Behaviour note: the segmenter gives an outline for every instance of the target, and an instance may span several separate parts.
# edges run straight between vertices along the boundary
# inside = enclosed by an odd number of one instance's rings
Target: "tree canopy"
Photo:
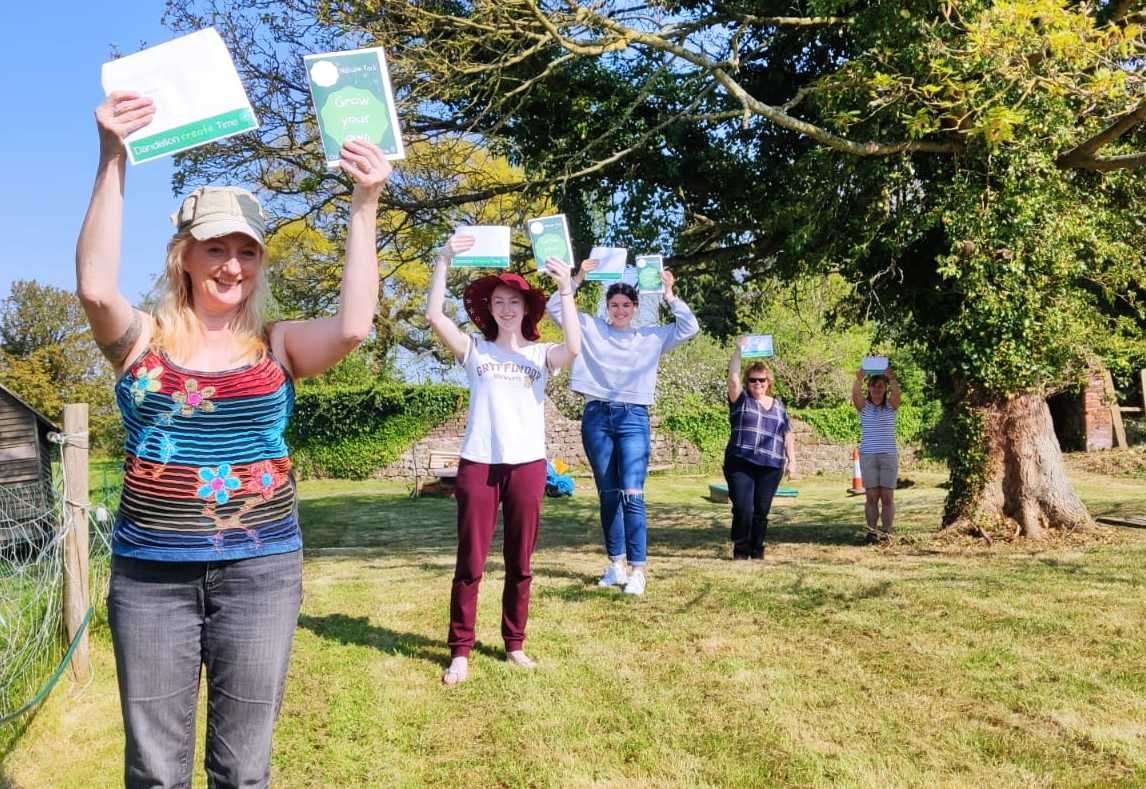
[[[423,167],[417,154],[400,170],[386,208],[403,221],[386,227],[424,228],[426,242],[463,213],[511,195],[546,199],[570,217],[579,253],[600,241],[664,250],[707,330],[724,337],[751,323],[741,295],[756,277],[838,272],[854,287],[853,309],[877,321],[887,335],[918,346],[953,410],[997,407],[1023,396],[1043,396],[1070,383],[1095,352],[1143,356],[1146,201],[1146,88],[1143,2],[1038,0],[670,0],[663,2],[548,0],[291,0],[271,8],[256,0],[202,0],[169,6],[168,21],[178,31],[215,23],[229,40],[263,123],[256,142],[240,137],[180,157],[179,185],[235,175],[264,186],[282,218],[320,221],[344,200],[348,184],[322,167],[302,66],[301,54],[379,43],[388,49],[406,139],[436,162],[439,150],[474,144],[508,166],[472,179],[466,166]],[[963,446],[983,441],[988,422],[966,419]],[[394,230],[382,239],[383,250],[425,250],[426,244],[401,245]],[[962,473],[983,483],[987,453]],[[951,507],[973,504],[973,491]]]

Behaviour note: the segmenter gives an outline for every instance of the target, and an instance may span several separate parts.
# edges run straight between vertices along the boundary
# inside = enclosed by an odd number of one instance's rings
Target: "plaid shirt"
[[[756,400],[743,391],[736,401],[730,404],[731,435],[728,447],[735,455],[758,465],[772,467],[783,467],[785,463],[785,438],[790,429],[789,418],[783,405],[779,398],[774,398],[771,408],[766,409]]]

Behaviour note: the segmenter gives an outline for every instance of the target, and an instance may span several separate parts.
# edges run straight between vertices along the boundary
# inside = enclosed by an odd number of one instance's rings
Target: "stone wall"
[[[818,474],[837,475],[842,479],[850,478],[853,447],[836,444],[817,436],[808,424],[793,419],[799,469],[802,475]],[[413,480],[415,458],[421,475],[426,474],[430,450],[459,451],[465,428],[465,414],[463,410],[418,442],[393,463],[376,471],[376,477]],[[546,407],[547,427],[547,449],[551,458],[559,457],[572,467],[575,474],[588,472],[588,464],[582,447],[579,422],[564,417],[550,401]],[[652,455],[650,466],[655,469],[671,468],[696,472],[701,470],[701,454],[691,442],[675,437],[660,428],[660,418],[654,414],[651,419],[652,433]],[[911,447],[900,448],[901,467],[912,467],[916,453]]]
[[[432,450],[459,451],[465,428],[465,412],[461,411],[418,442],[394,462],[376,471],[375,477],[398,479],[413,479],[415,461],[423,475],[428,466],[429,454]],[[550,458],[561,458],[576,471],[588,472],[588,464],[582,445],[579,421],[564,417],[552,402],[546,402],[546,446]],[[660,419],[654,415],[651,420],[652,434],[652,467],[698,467],[700,463],[700,452],[691,442],[676,438],[659,429]]]

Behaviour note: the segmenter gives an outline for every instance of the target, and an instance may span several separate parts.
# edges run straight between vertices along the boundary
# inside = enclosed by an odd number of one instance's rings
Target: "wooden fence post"
[[[64,432],[68,437],[61,450],[65,481],[64,524],[68,529],[64,542],[63,617],[68,643],[72,642],[81,628],[90,605],[89,574],[89,481],[88,432],[89,410],[87,403],[66,405],[64,411]],[[86,682],[90,676],[90,658],[87,632],[85,628],[71,660],[72,676],[80,683]]]

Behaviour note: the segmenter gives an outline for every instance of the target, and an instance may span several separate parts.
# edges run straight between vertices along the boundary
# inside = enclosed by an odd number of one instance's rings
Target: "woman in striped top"
[[[280,702],[301,598],[301,543],[294,478],[283,435],[294,403],[294,379],[322,373],[354,349],[370,330],[378,292],[375,232],[379,195],[392,170],[378,148],[362,141],[344,145],[340,167],[353,183],[340,309],[333,317],[266,324],[261,310],[265,291],[265,216],[253,194],[233,187],[202,187],[186,198],[172,219],[175,224],[154,314],[134,309],[117,286],[124,202],[125,137],[149,124],[154,115],[153,100],[131,92],[114,92],[96,109],[101,152],[93,192],[76,248],[78,293],[97,343],[120,375],[115,392],[126,430],[124,491],[112,535],[112,565],[108,605],[126,739],[124,780],[127,787],[190,786],[200,671],[205,664],[208,687],[206,774],[212,787],[265,786],[269,782],[271,737]]]
[[[747,338],[740,336],[730,362],[727,383],[727,396],[730,408],[731,435],[726,450],[723,468],[733,509],[731,536],[734,559],[763,559],[768,515],[775,494],[785,470],[790,477],[796,474],[794,438],[788,416],[782,402],[773,395],[774,378],[772,372],[763,362],[753,362],[747,369],[741,384],[741,352]]]
[[[859,414],[861,425],[860,464],[865,493],[866,542],[872,543],[888,539],[892,532],[895,509],[894,498],[898,472],[898,458],[895,436],[896,416],[901,397],[900,387],[893,371],[889,368],[886,373],[869,377],[866,398],[862,390],[865,374],[862,369],[857,371],[852,390],[852,401]]]

